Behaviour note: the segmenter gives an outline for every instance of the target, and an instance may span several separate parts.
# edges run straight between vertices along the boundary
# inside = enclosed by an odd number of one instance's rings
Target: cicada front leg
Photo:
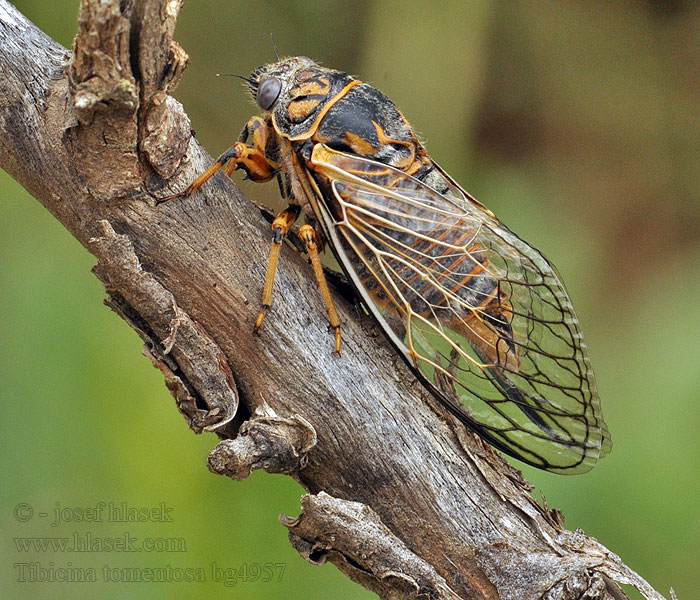
[[[272,179],[279,170],[278,165],[267,157],[266,150],[269,137],[269,126],[261,117],[253,117],[248,122],[232,147],[227,150],[215,160],[213,164],[193,181],[181,192],[156,200],[156,205],[175,199],[190,196],[219,170],[223,168],[225,175],[230,176],[236,168],[244,169],[248,178],[256,182],[263,182]],[[245,144],[249,137],[253,140],[251,145]]]

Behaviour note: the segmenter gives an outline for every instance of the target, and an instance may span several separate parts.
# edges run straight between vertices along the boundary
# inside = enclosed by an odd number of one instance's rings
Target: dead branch
[[[625,597],[613,581],[634,585],[648,600],[662,597],[613,554],[582,532],[565,531],[559,514],[538,505],[528,494],[529,486],[513,468],[436,406],[367,317],[338,295],[346,351],[341,359],[333,356],[323,308],[304,259],[287,247],[282,252],[275,307],[257,337],[252,332],[264,270],[269,229],[257,210],[221,175],[192,198],[155,208],[154,199],[178,191],[211,161],[191,136],[189,122],[180,105],[168,95],[176,85],[188,59],[171,37],[181,0],[81,1],[77,38],[71,53],[52,41],[5,1],[0,0],[0,164],[46,207],[98,259],[94,272],[105,283],[109,305],[143,337],[146,353],[163,374],[178,407],[194,431],[215,430],[223,440],[210,455],[209,468],[238,480],[257,468],[291,474],[310,492],[302,498],[302,514],[295,519],[281,517],[294,547],[311,563],[331,562],[351,578],[384,598],[620,599]]]

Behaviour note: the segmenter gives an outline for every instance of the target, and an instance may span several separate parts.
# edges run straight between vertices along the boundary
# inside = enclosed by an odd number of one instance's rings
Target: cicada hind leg
[[[341,336],[340,329],[340,321],[332,299],[319,257],[318,250],[319,245],[318,240],[318,235],[314,228],[309,224],[305,224],[299,230],[299,237],[304,243],[312,265],[318,286],[328,313],[330,328],[333,329],[335,337],[334,354],[340,355]]]

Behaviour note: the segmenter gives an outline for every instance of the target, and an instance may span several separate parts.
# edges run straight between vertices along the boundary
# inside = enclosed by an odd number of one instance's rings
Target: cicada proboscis
[[[181,193],[163,200],[191,194],[221,167],[228,176],[238,167],[257,183],[277,177],[289,207],[272,222],[273,241],[256,329],[269,307],[280,242],[302,211],[307,221],[298,232],[308,251],[335,334],[335,352],[340,350],[340,326],[318,257],[318,249],[327,243],[371,314],[426,387],[471,430],[502,451],[535,467],[561,473],[587,472],[612,446],[603,418],[588,354],[572,304],[552,264],[538,251],[503,225],[490,211],[468,194],[427,155],[408,122],[384,94],[345,73],[322,67],[306,57],[292,57],[256,69],[245,81],[262,114],[249,120],[235,144]]]

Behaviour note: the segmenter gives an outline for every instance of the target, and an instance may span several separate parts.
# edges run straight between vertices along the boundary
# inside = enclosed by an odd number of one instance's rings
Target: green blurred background
[[[520,466],[550,504],[563,510],[568,528],[580,527],[603,543],[665,595],[672,585],[681,600],[700,596],[700,392],[700,7],[697,2],[674,1],[328,2],[188,2],[181,13],[175,36],[192,60],[176,95],[188,111],[198,138],[214,157],[228,147],[254,109],[236,80],[213,76],[218,72],[246,73],[273,58],[270,33],[282,54],[304,54],[370,81],[395,101],[425,141],[430,154],[467,189],[556,263],[575,302],[596,371],[605,415],[614,439],[613,453],[586,476],[556,476]],[[288,478],[259,473],[239,484],[208,473],[204,461],[216,438],[191,435],[162,383],[162,377],[140,353],[141,340],[102,303],[105,291],[89,270],[95,261],[47,212],[4,172],[0,172],[0,392],[2,396],[0,587],[3,598],[287,598],[372,598],[330,566],[311,567],[292,550],[277,514],[297,515],[302,488]],[[186,552],[74,554],[36,550],[21,552],[13,538],[71,536],[81,534],[184,539]],[[66,523],[51,527],[53,508],[90,507],[101,501],[171,508],[172,523]],[[14,4],[53,37],[68,47],[75,32],[78,0],[22,0]],[[207,583],[103,583],[101,568],[168,566],[204,568]],[[98,584],[22,583],[17,562],[45,566],[97,568]],[[283,562],[287,566],[281,581],[253,582],[252,571],[230,583],[212,581],[211,566],[236,569]],[[242,185],[245,193],[276,203],[276,186]],[[28,503],[35,513],[28,521],[14,507]]]

